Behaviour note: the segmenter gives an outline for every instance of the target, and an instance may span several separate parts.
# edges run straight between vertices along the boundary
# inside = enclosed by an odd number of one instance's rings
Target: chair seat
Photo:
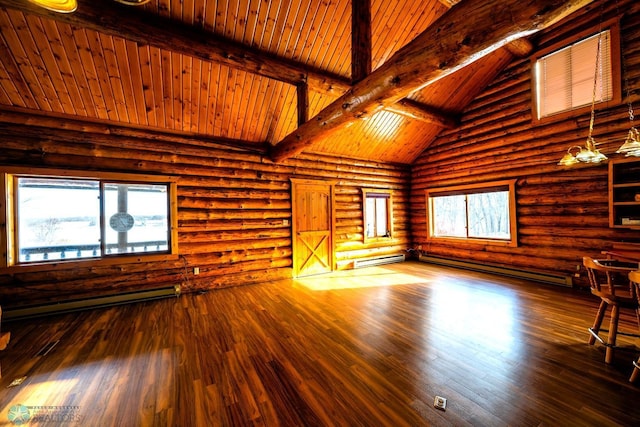
[[[636,295],[635,288],[631,286],[628,276],[630,272],[638,269],[638,263],[626,263],[611,259],[599,260],[584,256],[583,262],[588,274],[592,294],[599,297],[601,301],[592,326],[589,330],[590,334],[588,344],[593,345],[597,340],[606,346],[605,355],[605,363],[612,363],[618,330],[620,309],[627,309],[638,310],[638,302]],[[602,330],[608,332],[606,341],[599,335],[604,318],[608,309],[610,309],[610,324],[608,330]]]
[[[640,270],[632,271],[627,275],[632,286],[633,291],[635,291],[635,295],[638,305],[636,308],[636,312],[638,323],[639,331],[640,329]],[[638,360],[633,362],[634,367],[631,375],[629,379],[630,382],[634,382],[640,375],[640,356]]]
[[[636,298],[635,293],[631,288],[621,287],[616,290],[614,294],[609,293],[611,292],[592,290],[591,293],[596,296],[597,296],[606,301],[610,304],[618,304],[627,308],[633,308],[637,307],[638,303]]]

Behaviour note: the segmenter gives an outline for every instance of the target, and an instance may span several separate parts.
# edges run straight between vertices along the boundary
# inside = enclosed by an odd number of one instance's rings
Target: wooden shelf
[[[636,183],[637,182],[633,182],[631,183],[617,184],[613,184],[613,187],[616,188],[631,188],[636,187],[640,188],[640,182]]]
[[[610,161],[609,165],[609,227],[615,228],[640,229],[640,224],[623,224],[623,219],[637,220],[640,221],[640,201],[635,200],[640,193],[640,158],[627,158]]]
[[[614,205],[617,206],[631,206],[640,205],[640,202],[632,201],[628,202],[614,202]]]

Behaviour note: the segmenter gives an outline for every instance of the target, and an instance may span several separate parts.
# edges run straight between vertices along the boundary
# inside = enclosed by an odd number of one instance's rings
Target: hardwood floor
[[[297,280],[232,288],[174,298],[19,322],[2,323],[12,334],[12,342],[0,356],[3,371],[0,383],[0,425],[10,425],[7,412],[18,403],[32,408],[31,422],[38,425],[133,426],[210,426],[229,425],[338,426],[507,425],[637,425],[640,415],[640,385],[628,384],[632,360],[640,354],[637,338],[620,336],[619,342],[629,349],[617,352],[614,364],[605,366],[603,345],[587,346],[588,331],[599,302],[587,292],[408,262]],[[620,328],[636,332],[635,317],[623,314]],[[432,407],[435,395],[447,398],[446,412]],[[13,379],[27,375],[23,385],[6,388]],[[60,341],[45,355],[37,355],[45,344]]]

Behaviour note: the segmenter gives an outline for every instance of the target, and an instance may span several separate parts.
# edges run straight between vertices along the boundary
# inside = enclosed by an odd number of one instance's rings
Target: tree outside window
[[[428,217],[428,229],[429,239],[456,239],[477,240],[491,243],[517,245],[517,236],[515,214],[515,181],[506,181],[475,185],[444,188],[427,191]]]
[[[390,238],[392,234],[392,219],[391,215],[392,211],[391,190],[383,190],[363,189],[363,199],[364,237],[365,241],[369,239]]]

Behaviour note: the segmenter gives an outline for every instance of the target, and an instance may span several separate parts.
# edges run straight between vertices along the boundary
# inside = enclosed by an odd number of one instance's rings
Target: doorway
[[[293,243],[293,270],[294,277],[300,277],[330,272],[334,270],[334,231],[335,227],[334,212],[334,184],[326,181],[292,179],[292,211],[293,219],[292,223]]]

